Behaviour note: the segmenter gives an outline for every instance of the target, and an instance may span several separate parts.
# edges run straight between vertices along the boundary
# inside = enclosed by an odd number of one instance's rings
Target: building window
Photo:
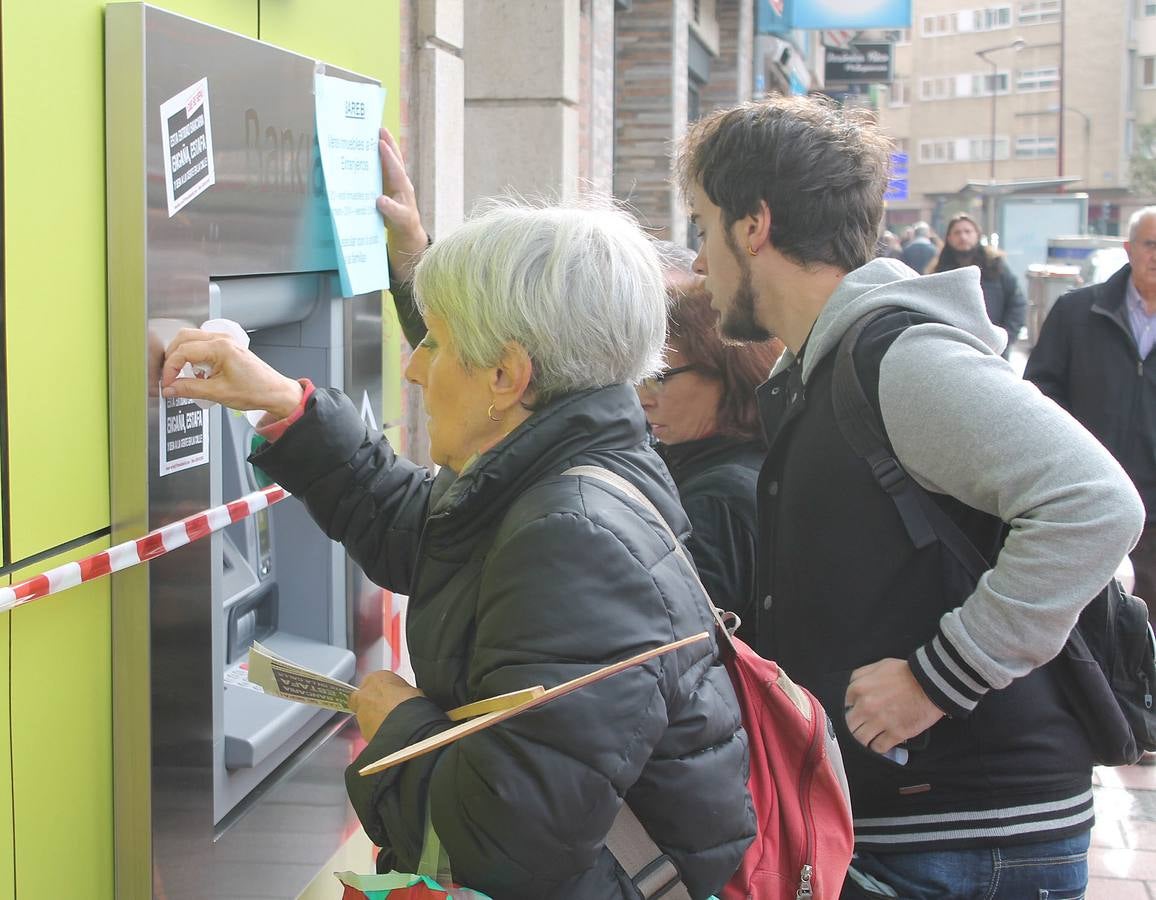
[[[954,14],[924,15],[921,21],[921,32],[923,36],[929,37],[945,35],[954,33],[956,21]]]
[[[920,78],[920,99],[926,101],[932,100],[949,99],[955,96],[956,79],[952,76],[940,76]]]
[[[1156,87],[1156,56],[1140,57],[1141,71],[1141,87],[1146,88],[1151,88]]]
[[[904,137],[905,138],[895,138],[893,141],[893,148],[894,152],[906,155],[909,153],[909,139]]]
[[[956,142],[952,139],[940,139],[938,140],[921,140],[919,146],[919,157],[921,163],[942,163],[955,161]]]
[[[971,85],[970,96],[991,96],[992,93],[1005,94],[1009,92],[1009,73],[1005,72],[989,73],[972,74],[971,79]]]
[[[890,83],[889,89],[888,104],[891,107],[902,107],[910,105],[910,82],[906,79],[897,79]]]
[[[1026,0],[1020,4],[1018,19],[1019,24],[1026,25],[1052,23],[1060,21],[1061,7],[1061,0]],[[1156,0],[1150,4],[1156,10]]]
[[[1142,0],[1141,6],[1142,8],[1142,15],[1146,17],[1151,17],[1156,16],[1156,0]]]
[[[1047,67],[1045,68],[1020,70],[1017,76],[1016,87],[1017,92],[1034,92],[1058,89],[1059,83],[1059,67]]]
[[[992,143],[990,137],[974,137],[970,138],[942,138],[919,141],[919,162],[931,164],[990,160]],[[1007,159],[1009,155],[1009,139],[1005,136],[996,138],[995,145],[996,160]]]
[[[989,136],[984,138],[973,138],[968,141],[968,160],[991,160],[992,141]],[[1007,137],[997,137],[995,143],[995,160],[1008,159],[1009,145]]]
[[[1056,158],[1058,150],[1058,139],[1054,136],[1029,136],[1027,137],[1017,137],[1015,144],[1015,155],[1017,159]]]
[[[988,31],[1011,27],[1011,6],[1002,6],[1000,7],[991,7],[972,11],[973,31]]]

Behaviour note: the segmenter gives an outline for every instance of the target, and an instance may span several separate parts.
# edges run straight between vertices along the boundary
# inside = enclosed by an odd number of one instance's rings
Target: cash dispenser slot
[[[300,569],[301,556],[319,555],[328,541],[289,504],[266,509],[227,527],[222,540],[223,657],[226,671],[242,663],[254,639],[284,657],[340,680],[349,681],[355,672],[355,654],[331,642],[345,639],[330,632],[316,617],[302,616],[303,607],[334,602],[322,581],[309,582]],[[279,369],[308,376],[323,384],[332,380],[318,367],[330,354],[333,310],[325,289],[333,284],[330,272],[214,278],[210,282],[210,309],[241,324],[250,333],[251,349]],[[257,769],[311,727],[318,727],[332,712],[270,696],[226,680],[223,696],[222,721],[225,769],[232,771]],[[257,432],[245,416],[222,410],[222,488],[225,497],[237,496],[260,489],[264,482],[247,459]]]
[[[312,272],[271,275],[221,277],[210,280],[210,309],[220,309],[220,317],[236,321],[248,331],[253,331],[302,321],[312,313],[320,300],[322,283],[326,273]]]

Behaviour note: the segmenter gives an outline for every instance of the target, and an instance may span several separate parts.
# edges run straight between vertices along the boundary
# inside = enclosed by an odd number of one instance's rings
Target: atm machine
[[[349,392],[369,419],[381,406],[381,294],[342,297],[314,130],[313,76],[323,63],[139,3],[113,3],[106,10],[106,82],[112,498],[113,540],[127,539],[259,489],[266,477],[246,461],[256,436],[248,419],[217,407],[199,411],[158,395],[163,349],[178,328],[221,317],[237,320],[249,332],[253,350],[284,373]],[[360,670],[382,667],[382,594],[312,522],[298,500],[288,499],[198,542],[113,578],[114,736],[117,896],[183,898],[294,897],[311,881],[356,826],[344,792],[344,767],[356,756],[357,729],[346,717],[265,695],[246,683],[244,661],[254,638],[290,659],[348,681]],[[173,150],[197,128],[194,151],[207,147],[207,163],[178,178]],[[324,73],[366,82],[356,74],[325,67]]]

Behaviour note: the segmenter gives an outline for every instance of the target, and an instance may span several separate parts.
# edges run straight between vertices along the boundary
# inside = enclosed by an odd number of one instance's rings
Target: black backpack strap
[[[868,464],[876,481],[892,499],[914,547],[921,550],[939,540],[977,579],[991,565],[954,521],[906,471],[898,461],[886,435],[880,413],[868,398],[855,364],[854,353],[860,337],[867,328],[887,316],[911,313],[899,307],[886,307],[875,310],[856,321],[843,336],[836,352],[832,388],[835,417],[842,435],[857,455]]]

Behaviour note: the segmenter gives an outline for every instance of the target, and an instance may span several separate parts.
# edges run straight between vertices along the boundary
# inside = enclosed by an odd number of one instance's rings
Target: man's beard
[[[741,255],[728,230],[726,236],[728,246],[740,270],[740,282],[720,321],[720,331],[723,337],[738,342],[760,342],[770,340],[775,335],[757,321],[755,307],[756,296],[753,286],[752,271],[748,260]]]

